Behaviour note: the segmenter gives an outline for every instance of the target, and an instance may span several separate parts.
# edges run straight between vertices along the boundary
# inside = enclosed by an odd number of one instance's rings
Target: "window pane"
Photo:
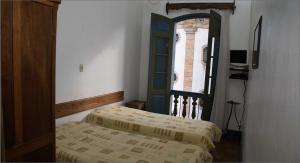
[[[161,32],[169,32],[170,27],[168,22],[160,21],[156,21],[153,23],[153,27],[154,31]]]
[[[156,43],[156,53],[159,54],[167,54],[168,52],[168,39],[166,38],[157,38]]]
[[[165,107],[165,96],[159,95],[154,95],[152,98],[152,106],[151,106],[153,110],[153,112],[158,113],[164,113]]]
[[[155,72],[167,72],[167,68],[168,62],[167,57],[162,55],[156,55],[155,58],[156,62],[155,63]]]
[[[166,83],[166,75],[167,77],[166,73],[156,73],[154,74],[153,89],[159,90],[161,89],[165,89],[167,84]]]

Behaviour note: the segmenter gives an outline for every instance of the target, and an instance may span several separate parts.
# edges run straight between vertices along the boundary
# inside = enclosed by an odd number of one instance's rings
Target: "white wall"
[[[133,1],[127,1],[62,1],[58,13],[57,39],[56,66],[56,103],[59,103],[113,92],[123,90],[125,91],[125,101],[138,98],[138,90],[136,86],[139,84],[140,41],[141,37],[141,26],[143,2]],[[84,64],[84,71],[79,73],[79,64]]]
[[[192,91],[195,92],[204,92],[205,75],[205,71],[206,67],[203,63],[202,61],[203,59],[203,47],[208,45],[208,29],[198,28],[198,29],[195,34],[195,40],[194,55],[193,72]]]
[[[196,32],[195,33],[195,43],[194,52],[193,67],[193,71],[192,92],[199,92],[204,91],[205,65],[204,67],[201,61],[202,61],[202,49],[206,44],[207,46],[208,34],[208,29],[198,28]],[[175,48],[176,46],[174,57],[175,57],[174,62],[174,72],[176,72],[177,76],[177,82],[173,84],[173,89],[176,90],[183,90],[184,86],[185,55],[186,37],[186,33],[184,29],[176,29],[176,33],[178,33],[180,37],[179,41],[177,42],[176,43]]]
[[[237,9],[235,12],[234,16],[231,16],[230,21],[229,27],[230,35],[230,49],[235,50],[248,50],[248,55],[250,55],[249,50],[249,36],[251,17],[251,0],[238,0],[236,6],[237,4]],[[244,84],[242,80],[230,79],[228,83],[228,95],[227,100],[233,100],[242,103],[236,107],[238,118],[240,121],[242,114],[243,109],[243,105],[244,99],[243,101]],[[232,117],[229,124],[229,129],[234,130],[238,130],[234,116],[232,116]],[[228,115],[228,111],[226,115],[226,121],[227,119]],[[231,106],[228,106],[228,110],[229,108]]]
[[[177,78],[177,80],[174,84],[173,82],[173,87],[172,89],[176,90],[180,90],[182,91],[184,87],[184,76],[185,58],[186,38],[186,33],[184,29],[177,29],[176,31],[179,35],[180,37],[178,41],[175,46],[176,49],[175,50],[174,68],[174,70],[175,74],[176,72]]]
[[[196,32],[195,33],[195,45],[194,50],[193,69],[192,92],[199,92],[204,91],[205,67],[201,61],[202,61],[202,49],[206,44],[207,46],[208,36],[208,29],[198,28]],[[175,48],[174,71],[177,75],[177,82],[173,84],[173,90],[183,90],[184,86],[185,55],[186,37],[186,33],[184,29],[176,29],[176,33],[178,33],[180,37],[179,41],[175,43]]]
[[[253,32],[254,27],[257,23],[260,15],[263,15],[260,60],[259,69],[252,70],[251,75],[251,79],[249,84],[248,105],[247,120],[244,153],[244,160],[249,161],[283,161],[300,162],[300,95],[300,47],[299,49],[300,41],[300,1],[296,0],[253,0],[252,9],[252,26],[251,31]]]
[[[148,75],[149,51],[150,29],[151,13],[157,13],[162,15],[166,15],[165,10],[165,6],[167,2],[171,2],[173,1],[165,1],[153,1],[145,2],[143,14],[142,34],[141,53],[140,70],[139,97],[142,100],[147,100]],[[248,50],[249,41],[250,21],[250,12],[251,0],[236,0],[236,7],[235,14],[230,16],[230,35],[229,33],[230,41],[230,49],[244,49]],[[229,85],[228,100],[232,99],[243,103],[242,93],[243,95],[243,83],[239,80],[230,80]],[[182,15],[193,13],[198,13],[203,11],[191,10],[182,10],[169,13],[168,17],[173,18]],[[233,117],[229,127],[231,129],[237,129]],[[232,0],[218,0],[213,2],[232,2]],[[238,115],[240,118],[241,105],[238,109]],[[206,1],[202,0],[203,1],[199,0],[195,2],[212,2],[211,0]],[[183,2],[194,2],[191,0],[186,0]],[[179,0],[175,2],[180,2]],[[208,10],[204,12],[209,12]]]

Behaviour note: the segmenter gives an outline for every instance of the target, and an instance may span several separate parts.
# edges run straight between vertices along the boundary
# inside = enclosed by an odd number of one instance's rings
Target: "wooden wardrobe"
[[[56,23],[58,6],[60,2],[59,0],[27,0],[11,1],[1,1],[1,72],[3,125],[2,134],[4,137],[4,151],[4,158],[2,155],[2,161],[31,161],[46,162],[55,161],[55,63],[56,41]]]

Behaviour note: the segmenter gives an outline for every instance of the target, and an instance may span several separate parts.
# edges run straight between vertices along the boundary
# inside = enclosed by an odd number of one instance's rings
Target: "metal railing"
[[[170,98],[172,102],[171,105],[171,115],[174,116],[192,119],[201,120],[201,115],[203,107],[202,108],[203,104],[202,98],[205,96],[202,93],[188,92],[185,91],[171,90],[170,94],[171,96]]]

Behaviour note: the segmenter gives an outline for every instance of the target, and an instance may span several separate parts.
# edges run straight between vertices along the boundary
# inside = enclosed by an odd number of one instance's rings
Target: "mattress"
[[[192,144],[206,147],[208,150],[212,150],[215,147],[213,143],[214,141],[216,142],[220,141],[221,135],[221,131],[215,124],[206,121],[185,119],[180,117],[176,117],[172,116],[154,113],[144,111],[121,106],[111,107],[97,110],[91,113],[87,117],[87,122],[97,124],[109,128],[137,133],[169,140],[174,140],[178,141]]]
[[[210,162],[212,161],[212,155],[205,149],[195,145],[179,143],[179,142],[160,139],[127,132],[110,129],[97,125],[84,122],[71,122],[73,123],[68,123],[61,126],[56,129],[56,157],[57,161],[64,162],[98,163],[187,163]]]

